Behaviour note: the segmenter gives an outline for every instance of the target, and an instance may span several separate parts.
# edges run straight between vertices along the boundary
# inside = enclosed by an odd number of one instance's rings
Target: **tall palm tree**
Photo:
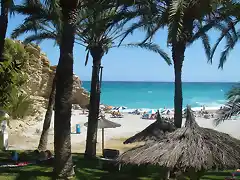
[[[11,35],[12,38],[16,38],[23,34],[28,32],[28,36],[25,37],[24,43],[29,43],[35,41],[39,44],[42,40],[49,39],[54,40],[57,45],[59,45],[61,32],[60,29],[61,24],[60,22],[60,18],[57,18],[56,12],[51,9],[44,4],[39,1],[33,4],[27,0],[20,5],[16,5],[13,9],[15,13],[24,15],[26,16],[23,23],[14,29]],[[56,78],[54,77],[52,85],[52,89],[49,98],[47,109],[44,120],[41,136],[39,141],[38,150],[43,151],[47,150],[48,138],[48,134],[50,127],[53,109],[54,104],[55,100],[56,84]],[[54,25],[55,29],[57,33],[50,33],[51,25]],[[33,32],[33,34],[29,34],[29,32]]]
[[[236,116],[240,114],[240,84],[233,86],[233,88],[226,94],[227,102],[224,107],[219,110],[218,110],[217,114],[218,114],[217,118],[214,121],[214,122],[216,126],[220,124],[222,122],[226,120],[228,120],[232,118],[230,117]]]
[[[60,0],[59,4],[61,9],[62,19],[62,27],[60,43],[60,56],[59,61],[56,72],[56,86],[55,107],[54,130],[54,144],[55,160],[54,171],[55,177],[66,178],[73,175],[74,172],[73,167],[72,157],[71,150],[71,118],[72,100],[73,78],[73,51],[75,36],[76,27],[76,23],[79,11],[80,1],[78,0],[70,0],[72,1],[64,0]]]
[[[148,1],[148,6],[146,6],[140,17],[138,22],[133,24],[126,32],[126,35],[133,32],[136,28],[144,28],[145,31],[147,31],[147,38],[142,42],[152,41],[153,37],[159,29],[167,27],[168,33],[168,41],[167,39],[168,46],[171,46],[172,52],[172,57],[174,65],[175,84],[174,109],[174,123],[176,127],[180,128],[182,123],[182,104],[183,100],[182,95],[182,68],[184,60],[185,52],[186,48],[190,46],[195,40],[201,39],[204,46],[205,52],[209,61],[211,51],[209,43],[209,39],[206,33],[208,30],[212,28],[214,23],[221,19],[215,18],[211,18],[216,16],[215,14],[217,11],[218,6],[217,1],[211,0],[204,1],[196,0],[191,1],[183,0],[154,0],[152,1]],[[138,7],[136,5],[136,11],[138,11]],[[204,31],[203,28],[205,24],[209,25],[204,27]]]
[[[8,24],[8,18],[9,10],[10,12],[12,5],[13,7],[13,0],[1,0],[0,5],[1,3],[1,8],[0,23],[1,21],[0,26],[0,62],[4,61],[3,60],[3,58],[4,44],[6,35]]]
[[[52,115],[55,102],[56,84],[56,76],[54,76],[54,77],[51,90],[49,97],[47,109],[45,115],[42,131],[41,136],[39,142],[38,149],[39,151],[43,151],[47,150],[48,141],[48,137],[51,123]]]
[[[109,8],[101,9],[102,7],[98,3],[91,5],[91,9],[87,9],[86,14],[92,14],[86,18],[85,21],[80,21],[80,24],[77,29],[77,35],[76,39],[83,45],[86,47],[87,55],[85,64],[87,63],[89,54],[91,54],[93,61],[92,77],[91,82],[90,103],[88,123],[86,147],[85,156],[91,158],[96,156],[96,149],[98,117],[99,113],[100,97],[100,78],[99,76],[102,58],[108,52],[110,48],[117,47],[114,45],[117,41],[123,34],[123,27],[128,21],[136,16],[136,14],[131,12],[129,9],[120,5],[119,4]],[[161,55],[168,64],[171,64],[170,58],[157,46],[148,42],[143,44],[128,44],[128,46],[141,47],[155,52]],[[84,13],[84,11],[81,12]]]
[[[45,2],[50,11],[54,12],[52,17],[46,17],[44,13],[40,10],[35,14],[32,12],[34,16],[28,17],[31,19],[28,23],[28,27],[38,27],[34,29],[40,33],[32,36],[27,40],[29,41],[32,39],[36,38],[40,41],[47,38],[53,39],[53,35],[48,31],[48,33],[41,32],[41,30],[47,30],[54,28],[59,27],[58,32],[60,32],[57,37],[54,36],[56,41],[57,38],[60,47],[60,56],[55,76],[56,80],[55,110],[54,127],[54,142],[55,162],[53,171],[54,173],[54,178],[61,179],[65,179],[74,174],[72,158],[71,151],[71,116],[72,100],[71,102],[73,83],[73,50],[75,35],[76,25],[79,9],[80,4],[78,0],[67,1],[65,0],[50,0]],[[59,23],[58,26],[50,26],[46,29],[45,28],[49,19],[53,18]],[[36,22],[41,22],[41,24],[36,24]],[[32,20],[31,17],[36,18]],[[35,28],[29,28],[32,30]]]

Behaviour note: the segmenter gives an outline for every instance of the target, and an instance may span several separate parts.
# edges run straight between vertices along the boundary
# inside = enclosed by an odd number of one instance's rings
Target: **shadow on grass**
[[[160,174],[155,171],[159,172],[159,168],[153,168],[155,167],[148,168],[145,166],[139,166],[141,167],[135,166],[124,166],[122,167],[120,172],[119,172],[117,167],[114,168],[113,165],[108,168],[103,170],[99,168],[99,160],[97,159],[93,159],[87,160],[83,158],[83,155],[76,155],[78,156],[73,156],[76,166],[75,171],[76,175],[76,179],[87,180],[93,180],[97,179],[108,180],[121,180],[119,179],[126,180],[136,180],[144,178],[144,179],[149,180],[160,179]]]
[[[217,171],[219,172],[215,171],[208,171],[210,172],[206,172],[205,175],[206,176],[231,176],[232,171]]]
[[[16,180],[32,180],[40,178],[50,178],[52,176],[52,172],[45,172],[37,170],[33,170],[35,171],[14,171],[11,173],[17,173],[17,175],[15,179]]]
[[[18,180],[26,180],[45,179],[50,179],[50,178],[52,175],[51,170],[52,172],[52,168],[43,164],[39,164],[37,165],[29,165],[21,167],[7,168],[0,168],[0,179],[4,179],[13,180],[11,179]],[[33,152],[34,151],[23,151],[25,152],[18,151],[19,159],[20,162],[25,162],[32,161],[36,159],[36,157]],[[0,163],[4,164],[13,163],[13,162],[11,159],[11,152],[13,151],[0,151]]]
[[[75,179],[88,180],[94,180],[98,179],[103,180],[121,180],[119,179],[126,180],[150,180],[161,179],[162,169],[158,167],[154,166],[136,166],[130,165],[122,167],[120,172],[113,168],[105,169],[104,170],[99,168],[99,159],[84,159],[84,154],[73,154],[73,159],[75,166],[76,164],[75,171],[76,175]],[[39,164],[37,165],[29,165],[24,167],[12,168],[0,168],[0,178],[11,180],[15,179],[18,180],[32,180],[39,179],[43,180],[51,179],[52,173],[52,167],[47,166],[43,164]],[[231,171],[223,171],[217,172],[211,171],[213,172],[207,172],[204,177],[201,178],[201,180],[223,180],[227,176],[231,176]],[[29,151],[19,154],[20,159],[24,159],[25,161],[29,160],[33,160],[34,156],[32,152]],[[0,162],[11,159],[11,152],[0,152]]]
[[[202,178],[200,179],[202,180],[224,180],[225,177],[204,177]]]
[[[49,178],[53,175],[52,174],[50,167],[49,169],[45,167],[33,166],[25,166],[27,167],[15,168],[7,168],[1,169],[0,174],[0,176],[7,177],[7,179],[24,180],[33,180],[41,178],[44,179],[51,179]]]

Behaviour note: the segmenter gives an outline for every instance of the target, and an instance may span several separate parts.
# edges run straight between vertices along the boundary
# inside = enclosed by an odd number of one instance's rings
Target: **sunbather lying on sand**
[[[117,111],[113,111],[111,115],[113,116],[111,117],[122,117],[123,116],[119,111],[115,112]]]

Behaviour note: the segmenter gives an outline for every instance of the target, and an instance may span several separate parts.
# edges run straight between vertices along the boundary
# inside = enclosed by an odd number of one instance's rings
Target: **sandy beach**
[[[115,148],[124,151],[129,148],[137,144],[129,145],[123,145],[122,142],[127,138],[142,130],[155,121],[151,120],[141,119],[141,115],[136,115],[125,113],[123,118],[110,118],[110,114],[106,114],[107,119],[121,124],[121,127],[116,128],[112,129],[105,129],[105,142],[106,148]],[[40,136],[43,123],[44,116],[39,118],[43,120],[36,123],[27,122],[15,122],[15,125],[9,129],[9,149],[28,150],[33,150],[37,148]],[[87,122],[87,115],[81,115],[82,111],[78,110],[73,110],[72,115],[72,119],[71,123],[72,129],[72,133],[71,137],[72,143],[72,152],[84,152],[86,139],[87,127],[84,126],[84,123]],[[200,126],[217,130],[223,132],[227,133],[236,138],[240,139],[240,133],[239,129],[240,125],[240,121],[234,120],[228,120],[216,127],[213,124],[213,119],[206,119],[201,117],[197,117],[196,120]],[[49,142],[48,149],[53,150],[53,119],[52,117],[51,129],[49,135]],[[97,151],[101,153],[101,130],[98,130],[98,136]],[[80,124],[81,130],[81,134],[75,134],[76,130],[76,124]],[[18,125],[22,128],[17,128]]]

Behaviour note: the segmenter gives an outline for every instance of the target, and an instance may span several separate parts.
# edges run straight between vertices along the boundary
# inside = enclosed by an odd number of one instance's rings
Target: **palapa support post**
[[[104,156],[104,128],[102,128],[102,153]]]

